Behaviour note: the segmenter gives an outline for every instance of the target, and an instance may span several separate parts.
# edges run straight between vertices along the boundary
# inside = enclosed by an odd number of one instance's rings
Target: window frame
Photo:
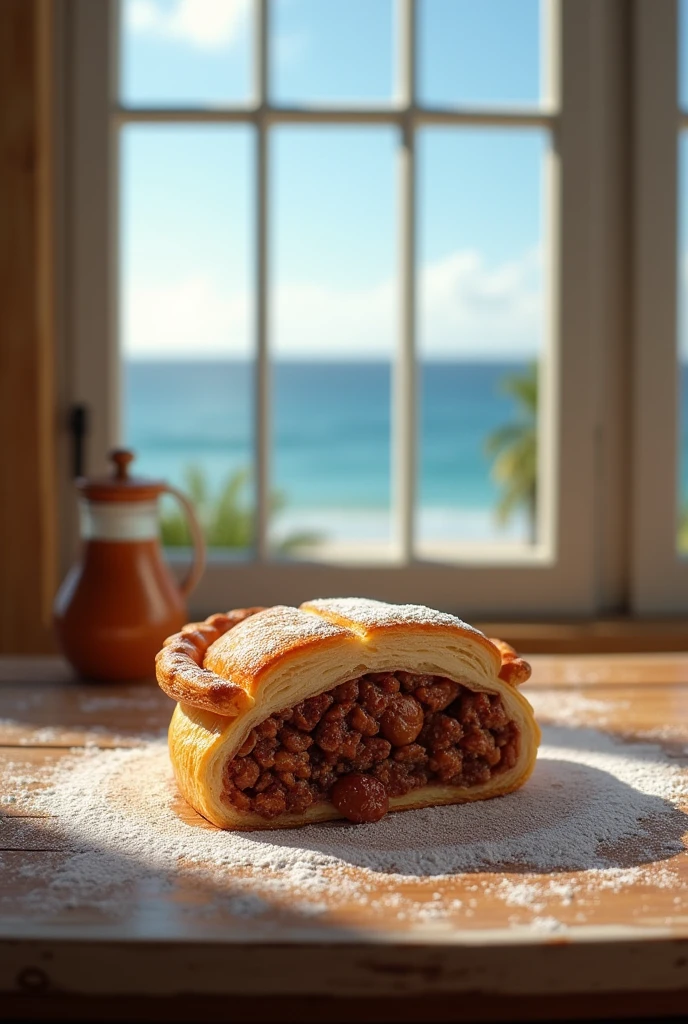
[[[257,191],[263,198],[256,211],[257,262],[256,273],[257,310],[256,469],[259,514],[257,558],[213,556],[191,604],[197,614],[233,604],[296,602],[317,593],[363,593],[398,601],[418,601],[471,615],[534,617],[589,615],[618,605],[623,593],[625,505],[622,483],[604,472],[616,464],[622,448],[618,395],[610,402],[604,385],[619,370],[620,328],[615,302],[603,285],[618,274],[619,255],[614,232],[614,176],[623,142],[609,130],[620,61],[614,42],[620,12],[595,0],[550,0],[550,103],[535,111],[421,108],[412,102],[415,68],[407,30],[400,43],[408,87],[397,108],[271,108],[267,103],[267,0],[257,0],[258,101],[255,106],[207,111],[126,111],[116,105],[117,0],[68,0],[65,15],[68,61],[66,140],[68,174],[64,248],[68,269],[66,337],[71,402],[83,402],[93,411],[87,449],[89,472],[104,470],[106,453],[119,439],[119,395],[117,206],[118,128],[123,121],[251,122],[257,125]],[[278,120],[285,123],[381,123],[398,125],[406,143],[400,169],[402,270],[400,282],[402,319],[394,382],[394,426],[399,556],[394,562],[371,564],[288,561],[271,558],[266,545],[269,483],[268,283],[268,130]],[[549,348],[540,413],[540,479],[550,482],[539,516],[543,542],[532,552],[481,562],[479,552],[462,561],[432,562],[415,556],[412,547],[416,452],[415,373],[415,255],[413,130],[421,124],[545,125],[553,133],[548,172],[549,240],[551,259]],[[398,0],[403,25],[412,25],[416,0]],[[74,535],[73,508],[63,510],[66,527]]]
[[[674,614],[688,609],[688,559],[681,557],[677,548],[680,480],[678,469],[680,425],[678,338],[678,149],[679,133],[688,127],[688,112],[681,113],[678,92],[678,3],[674,0],[661,3],[637,0],[634,40],[635,88],[634,158],[635,174],[634,205],[635,230],[634,281],[633,510],[632,538],[633,542],[632,603],[636,612],[646,615]]]

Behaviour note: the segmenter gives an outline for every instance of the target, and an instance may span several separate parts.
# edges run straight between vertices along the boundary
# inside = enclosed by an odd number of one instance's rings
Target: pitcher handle
[[[170,485],[165,485],[165,492],[173,496],[181,505],[187,520],[193,544],[193,560],[186,575],[179,585],[184,597],[188,597],[198,583],[204,571],[206,559],[206,545],[202,530],[197,518],[192,504],[183,492]]]

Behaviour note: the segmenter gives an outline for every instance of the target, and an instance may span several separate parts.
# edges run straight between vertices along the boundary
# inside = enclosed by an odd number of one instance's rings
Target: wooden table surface
[[[688,1013],[688,853],[671,854],[646,864],[629,845],[618,885],[599,885],[599,872],[487,872],[400,881],[380,872],[372,882],[353,866],[347,893],[355,892],[358,873],[364,896],[325,895],[326,910],[311,918],[286,896],[257,917],[232,912],[232,878],[214,873],[211,881],[171,864],[163,883],[120,886],[111,899],[80,900],[55,908],[49,880],[78,856],[66,821],[31,809],[30,794],[50,787],[51,771],[83,748],[127,748],[162,739],[173,705],[153,684],[85,684],[76,682],[58,659],[0,659],[0,1019],[92,1019],[371,1020],[432,1020],[574,1018]],[[535,656],[533,679],[525,689],[541,720],[578,730],[591,727],[614,736],[623,751],[643,740],[655,744],[659,757],[682,769],[688,762],[688,655]],[[192,828],[210,827],[177,798],[169,809]],[[538,901],[503,898],[519,882],[538,893]],[[423,911],[437,899],[452,910],[439,921]],[[684,807],[678,808],[672,826],[681,836]]]

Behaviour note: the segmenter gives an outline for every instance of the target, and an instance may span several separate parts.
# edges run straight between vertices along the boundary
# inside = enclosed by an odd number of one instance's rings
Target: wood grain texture
[[[54,343],[52,137],[52,0],[3,0],[0,9],[0,431],[3,441],[0,483],[3,496],[0,507],[0,652],[46,651],[54,648],[50,631],[50,607],[56,584],[55,407],[53,352]]]
[[[684,617],[669,619],[618,617],[603,619],[550,622],[524,622],[504,621],[475,623],[487,636],[496,636],[505,639],[520,651],[542,654],[585,654],[688,652],[688,619]]]
[[[18,995],[4,995],[0,1019],[35,1021],[40,1020],[79,1022],[109,1021],[119,1024],[123,1021],[144,1021],[183,1024],[193,1021],[223,1024],[229,1020],[254,1024],[348,1024],[354,1021],[364,1024],[398,1024],[459,1022],[549,1021],[560,1018],[593,1021],[643,1018],[646,1024],[654,1024],[677,1013],[676,993],[599,993],[580,996],[531,997],[493,996],[483,992],[465,994],[458,1000],[454,994],[443,995],[360,997],[355,998],[322,996],[296,997],[233,996],[230,1003],[225,996],[111,997],[106,1000],[40,990],[50,980],[40,967],[28,970],[21,978],[26,991]]]
[[[688,1000],[688,853],[672,857],[669,884],[663,861],[646,864],[635,882],[621,889],[601,888],[583,872],[556,872],[556,884],[537,906],[507,906],[499,896],[499,884],[538,877],[506,871],[436,878],[411,877],[402,885],[381,874],[368,900],[324,898],[330,909],[315,920],[303,916],[287,893],[258,917],[236,916],[232,900],[235,878],[172,865],[162,878],[106,887],[94,901],[51,911],[50,878],[78,851],[65,822],[47,813],[35,814],[26,795],[51,785],[51,771],[81,745],[126,746],[163,734],[172,705],[154,686],[78,684],[58,659],[4,659],[0,661],[0,893],[0,1019],[188,1019],[202,1009],[207,1019],[222,1019],[222,1001],[232,997],[233,1019],[321,1020],[324,1006],[330,1020],[436,1020],[581,1018],[684,1010]],[[631,744],[643,737],[654,738],[680,765],[688,762],[688,658],[672,655],[535,657],[533,682],[526,689],[546,721],[600,728]],[[456,908],[441,927],[399,915],[390,896],[424,905],[438,889]],[[534,916],[553,916],[568,927],[564,936],[533,929]],[[210,827],[178,798],[170,810],[192,827]],[[576,884],[576,899],[567,905],[560,892],[567,882]]]

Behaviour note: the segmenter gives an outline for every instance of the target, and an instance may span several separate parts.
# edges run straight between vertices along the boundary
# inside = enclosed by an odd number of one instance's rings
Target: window
[[[605,282],[614,271],[609,208],[615,144],[608,132],[610,14],[605,5],[569,0],[345,0],[254,0],[123,0],[122,4],[76,0],[68,29],[75,55],[72,84],[71,360],[73,396],[92,407],[91,469],[115,440],[126,440],[139,450],[141,469],[176,481],[189,464],[197,497],[215,508],[223,495],[246,513],[232,535],[215,522],[213,559],[196,598],[199,609],[301,599],[315,593],[355,592],[440,605],[469,614],[583,614],[614,601],[621,575],[604,542],[617,526],[609,512],[622,503],[618,485],[603,472],[612,455],[619,421],[599,386],[610,370]],[[494,509],[511,481],[512,514],[500,525]],[[502,452],[502,483],[491,471]]]

